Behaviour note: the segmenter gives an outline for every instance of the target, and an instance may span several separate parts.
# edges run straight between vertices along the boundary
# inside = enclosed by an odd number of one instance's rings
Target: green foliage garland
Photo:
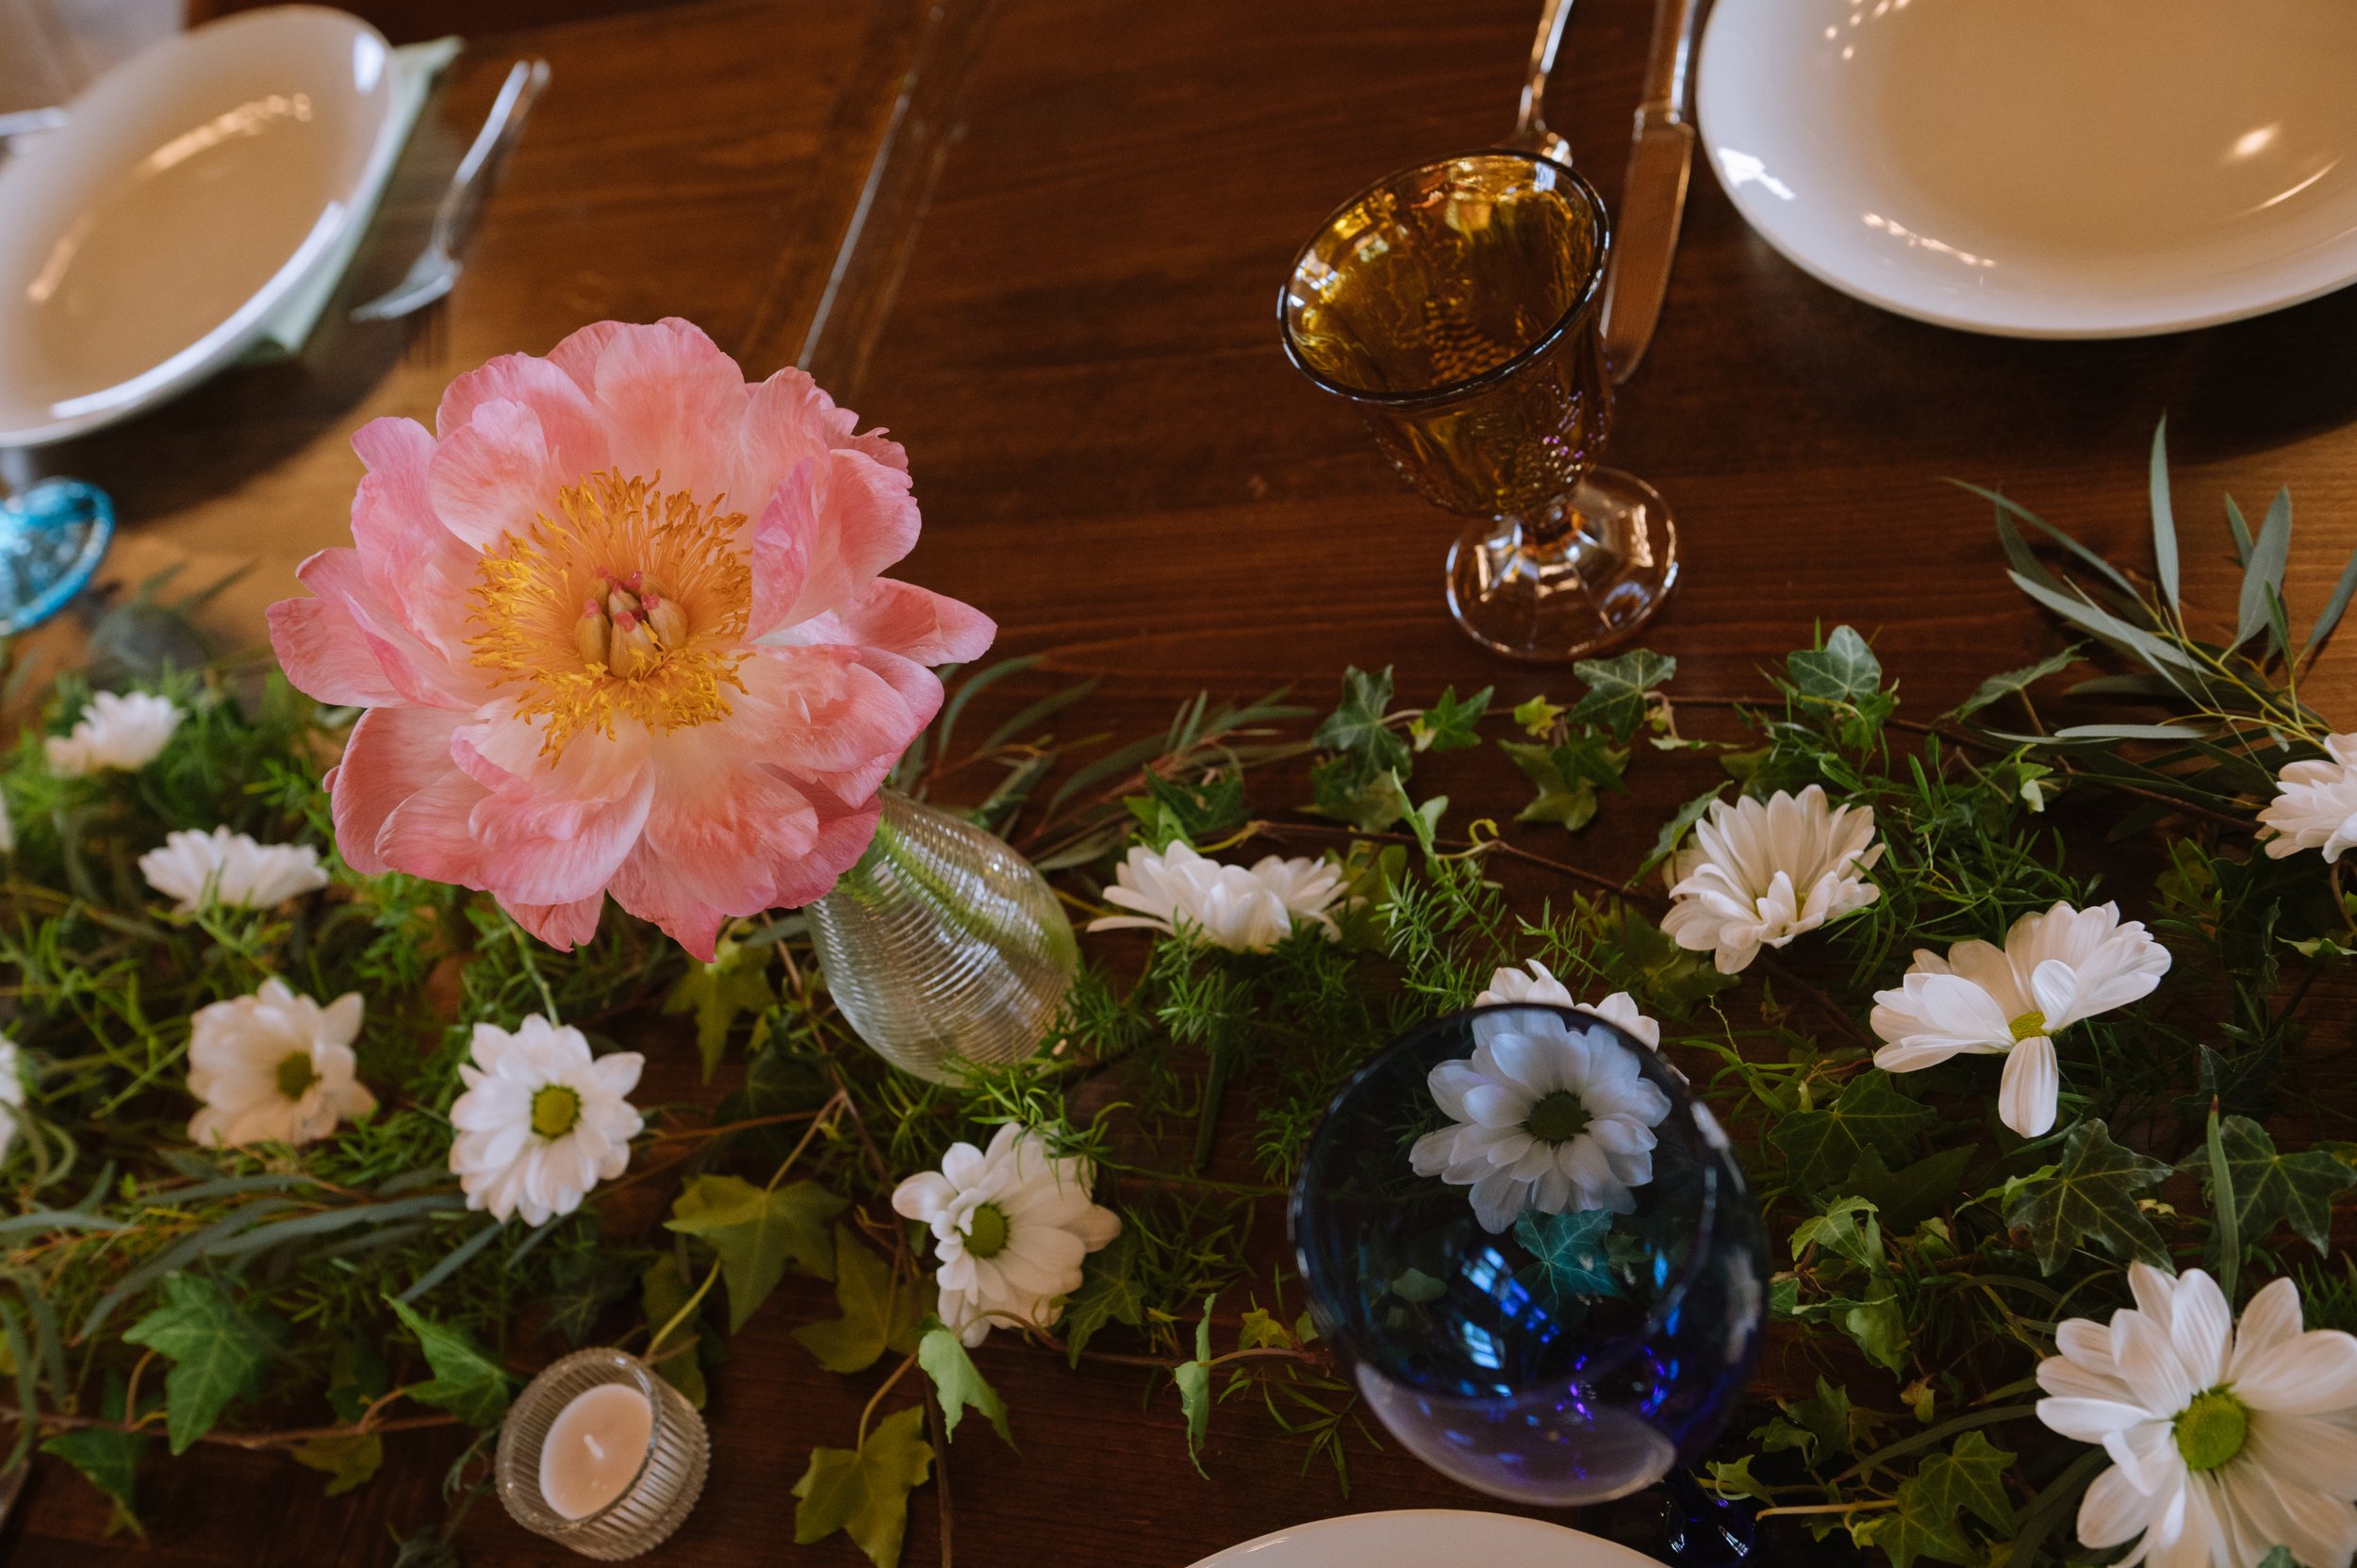
[[[1403,706],[1391,672],[1348,671],[1336,710],[1189,702],[1167,732],[1108,748],[1057,741],[1088,688],[1053,694],[961,750],[971,701],[1026,661],[969,672],[896,782],[957,799],[1061,879],[1083,915],[1127,844],[1327,849],[1350,878],[1340,942],[1303,931],[1263,955],[1125,935],[1097,944],[1043,1053],[950,1090],[896,1075],[858,1044],[831,1006],[799,916],[738,922],[706,966],[617,916],[578,953],[539,949],[481,895],[340,864],[319,782],[353,717],[219,668],[146,679],[190,715],[162,756],[140,772],[60,779],[26,734],[0,784],[16,834],[0,936],[15,976],[5,1010],[28,1092],[7,1159],[0,1316],[17,1438],[74,1466],[137,1528],[140,1468],[204,1442],[284,1449],[337,1494],[364,1484],[409,1428],[474,1428],[451,1487],[463,1510],[517,1380],[573,1343],[618,1340],[701,1404],[726,1345],[791,1274],[832,1282],[834,1312],[794,1330],[816,1363],[872,1391],[858,1428],[812,1451],[796,1491],[798,1541],[844,1531],[883,1568],[899,1560],[909,1494],[982,1426],[1012,1440],[990,1364],[1024,1353],[1129,1363],[1175,1399],[1148,1412],[1197,1463],[1215,1411],[1252,1405],[1347,1485],[1350,1452],[1375,1439],[1314,1333],[1271,1223],[1324,1105],[1344,1078],[1407,1025],[1467,1003],[1495,967],[1540,959],[1581,995],[1630,991],[1740,1145],[1779,1248],[1766,1401],[1709,1464],[1716,1486],[1821,1534],[1841,1528],[1894,1563],[2065,1560],[2075,1501],[2102,1460],[2036,1425],[2031,1374],[2060,1321],[2120,1306],[2129,1260],[2213,1268],[2237,1302],[2271,1276],[2299,1276],[2311,1327],[2357,1327],[2357,1268],[2336,1248],[2357,1184],[2357,1146],[2315,1084],[2307,1019],[2357,949],[2357,901],[2318,857],[2256,853],[2250,827],[2284,764],[2317,755],[2327,727],[2296,687],[2357,586],[2357,563],[2296,646],[2282,594],[2290,503],[2233,532],[2247,574],[2233,641],[2203,640],[2179,596],[2175,527],[2155,441],[2156,583],[2148,586],[1998,497],[1999,534],[2021,587],[2128,668],[2082,679],[2065,700],[2115,704],[2103,721],[2050,727],[2038,709],[2085,645],[1995,677],[1935,722],[1910,721],[1867,637],[1838,626],[1789,655],[1755,699],[1672,696],[1676,662],[1642,650],[1576,667],[1577,689],[1505,707],[1488,690]],[[1993,1073],[1970,1058],[1899,1078],[1871,1067],[1865,1008],[1922,947],[1997,938],[2023,913],[2116,897],[2157,931],[2177,961],[2155,999],[2069,1032],[2060,1124],[2027,1142],[1994,1120]],[[544,1012],[618,1049],[673,1012],[726,1091],[654,1106],[629,1172],[574,1215],[536,1230],[466,1211],[446,1162],[469,1028]],[[889,1210],[894,1184],[1009,1120],[1097,1164],[1099,1197],[1125,1219],[1050,1331],[968,1350],[933,1321],[925,1238]],[[1662,933],[1658,868],[1715,799],[1811,785],[1875,811],[1880,900],[1735,979]],[[274,976],[320,1000],[362,994],[361,1070],[379,1113],[304,1149],[198,1150],[186,1139],[189,1015]],[[170,830],[222,825],[326,850],[331,886],[275,911],[168,914],[133,864]],[[1572,863],[1570,832],[1640,811],[1630,780],[1663,751],[1713,756],[1726,779],[1673,810],[1626,881]],[[1416,786],[1442,756],[1452,775],[1524,795],[1513,833]],[[1578,1224],[1525,1237],[1572,1278],[1592,1261]],[[72,678],[51,692],[47,727],[63,729],[86,695]],[[416,1560],[446,1560],[444,1522],[412,1543]]]

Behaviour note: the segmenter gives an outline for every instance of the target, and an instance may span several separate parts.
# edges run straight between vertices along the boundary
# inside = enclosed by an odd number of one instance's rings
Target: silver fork
[[[417,256],[399,284],[384,294],[354,308],[350,314],[354,321],[387,321],[406,316],[440,299],[451,290],[463,267],[455,253],[481,205],[486,171],[516,139],[551,73],[547,61],[536,59],[517,62],[507,76],[483,127],[461,160],[436,213],[428,247]]]

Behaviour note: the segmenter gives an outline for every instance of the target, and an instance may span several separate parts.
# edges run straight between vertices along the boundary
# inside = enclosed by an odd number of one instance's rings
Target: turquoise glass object
[[[106,493],[79,481],[48,478],[15,495],[0,499],[0,636],[11,635],[47,620],[88,586],[110,542],[114,529],[114,507]]]
[[[1693,1462],[1716,1437],[1747,1382],[1764,1317],[1767,1274],[1762,1228],[1723,1132],[1659,1054],[1603,1018],[1580,1010],[1517,1003],[1453,1015],[1411,1030],[1343,1089],[1312,1140],[1293,1195],[1289,1220],[1314,1321],[1386,1428],[1419,1459],[1475,1490],[1525,1504],[1571,1507],[1628,1495]],[[1475,1082],[1475,1069],[1520,1076],[1465,1098],[1509,1140],[1443,1171],[1417,1152],[1447,1144],[1458,1118],[1436,1091]],[[1540,1172],[1558,1149],[1573,1179],[1506,1186],[1520,1201],[1501,1214],[1498,1185],[1486,1192],[1493,1230],[1475,1206],[1472,1178],[1494,1156],[1526,1174]],[[1641,1106],[1634,1137],[1625,1123],[1598,1131],[1596,1149],[1573,1147],[1615,1106]],[[1590,1092],[1574,1098],[1552,1073],[1567,1059]],[[1613,1179],[1603,1179],[1603,1147],[1616,1147]]]

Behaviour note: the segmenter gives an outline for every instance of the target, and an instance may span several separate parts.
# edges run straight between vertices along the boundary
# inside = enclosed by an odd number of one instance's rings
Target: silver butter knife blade
[[[1614,241],[1615,256],[1604,307],[1604,346],[1616,381],[1626,379],[1642,357],[1656,326],[1677,245],[1695,136],[1692,125],[1664,118],[1640,126],[1633,141]]]

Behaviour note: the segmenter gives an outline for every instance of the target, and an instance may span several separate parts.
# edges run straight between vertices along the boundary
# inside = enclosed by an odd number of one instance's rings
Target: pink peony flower
[[[976,657],[996,635],[993,621],[964,603],[879,575],[914,547],[921,526],[901,447],[869,432],[795,369],[755,385],[694,325],[671,319],[651,326],[599,322],[560,342],[548,357],[504,355],[451,384],[431,432],[403,418],[371,421],[354,440],[369,470],[353,503],[354,548],[321,551],[298,569],[315,595],[271,607],[272,640],[291,682],[321,701],[366,707],[329,782],[338,844],[348,863],[488,890],[528,930],[562,949],[593,935],[606,894],[708,960],[723,919],[817,899],[862,855],[874,831],[881,780],[938,710],[943,690],[929,666]]]

